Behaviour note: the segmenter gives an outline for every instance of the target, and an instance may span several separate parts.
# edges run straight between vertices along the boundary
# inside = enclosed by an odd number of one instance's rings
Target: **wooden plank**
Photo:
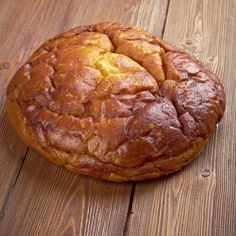
[[[108,232],[117,232],[117,236],[122,232],[125,222],[130,190],[130,184],[117,184],[95,181],[86,177],[79,177],[60,167],[55,166],[32,151],[29,151],[29,155],[24,164],[4,217],[0,230],[0,235],[93,235],[97,232],[102,235]]]
[[[13,187],[15,180],[17,177],[27,149],[18,139],[11,128],[6,116],[5,109],[5,94],[6,86],[16,70],[30,52],[32,50],[33,44],[39,42],[38,38],[34,40],[29,40],[30,37],[26,36],[22,28],[23,25],[28,30],[30,22],[26,17],[27,15],[30,20],[32,18],[35,12],[35,8],[39,3],[39,1],[35,1],[33,5],[30,1],[23,3],[8,1],[1,1],[0,16],[0,54],[1,52],[0,61],[0,78],[0,147],[1,151],[0,156],[0,220],[4,213],[4,208],[6,200]],[[27,14],[21,16],[19,7],[23,4],[25,4],[25,11]],[[34,25],[36,34],[37,34],[41,21]]]
[[[236,1],[224,0],[211,1],[207,0],[185,0],[181,1],[175,0],[171,0],[168,13],[164,36],[165,39],[193,53],[209,65],[220,77],[225,87],[227,96],[227,108],[224,118],[212,135],[210,142],[202,155],[192,163],[182,170],[174,175],[150,182],[137,184],[129,222],[128,225],[127,235],[153,235],[174,236],[179,235],[183,236],[192,235],[190,236],[208,235],[231,236],[236,235],[236,191],[235,182],[236,178],[235,143],[236,138],[235,87],[235,67],[236,49],[234,41],[236,34],[235,20],[236,16]]]
[[[132,184],[117,184],[100,182],[84,177],[77,176],[60,167],[53,165],[41,158],[34,151],[29,151],[21,169],[22,156],[26,149],[14,135],[12,131],[10,137],[7,127],[2,134],[2,140],[8,140],[7,144],[1,143],[1,148],[5,148],[15,140],[18,150],[14,150],[14,155],[6,150],[4,155],[0,155],[1,162],[5,163],[10,159],[19,160],[17,164],[14,160],[14,167],[7,167],[5,175],[1,176],[0,182],[4,193],[1,197],[3,203],[2,220],[0,217],[0,235],[56,235],[60,234],[67,235],[123,235],[129,203]],[[53,35],[79,25],[105,21],[131,22],[160,35],[164,23],[167,1],[157,1],[153,0],[148,2],[143,0],[135,1],[131,0],[122,2],[118,0],[80,1],[73,0],[51,1],[32,1],[28,0],[16,1],[3,1],[3,10],[0,18],[1,32],[1,40],[6,41],[1,48],[4,55],[3,60],[15,65],[8,77],[10,78],[18,66],[29,56],[30,52],[46,39]],[[4,118],[2,122],[4,127],[6,118],[3,108],[2,113]],[[6,81],[2,90],[5,94]],[[0,164],[0,173],[3,171]],[[13,27],[9,33],[9,27]]]

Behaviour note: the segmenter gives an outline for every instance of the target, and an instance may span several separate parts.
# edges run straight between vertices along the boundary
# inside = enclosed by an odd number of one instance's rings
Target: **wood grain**
[[[108,232],[117,232],[117,236],[123,231],[123,227],[126,219],[125,215],[127,211],[130,185],[128,184],[115,184],[96,181],[86,177],[79,177],[68,171],[63,168],[58,167],[50,163],[33,152],[29,150],[29,158],[26,158],[19,178],[13,191],[11,200],[8,205],[2,224],[0,231],[0,235],[93,235],[97,232],[100,236]]]
[[[181,1],[175,0],[171,0],[170,2],[164,36],[165,39],[193,53],[211,67],[220,77],[225,87],[227,96],[227,108],[224,118],[213,134],[207,148],[201,156],[177,174],[154,181],[137,184],[128,224],[127,235],[153,235],[174,236],[178,235],[185,236],[189,235],[194,236],[205,236],[209,235],[228,236],[236,235],[236,193],[235,189],[236,171],[236,148],[235,144],[236,136],[236,114],[235,109],[236,105],[235,98],[236,90],[234,85],[236,80],[235,73],[235,67],[236,49],[234,41],[236,29],[235,25],[236,11],[236,2],[228,0],[206,1],[208,0],[185,0]]]
[[[35,49],[44,41],[54,35],[79,25],[105,21],[117,21],[126,23],[130,22],[157,34],[161,34],[165,19],[167,1],[159,1],[131,0],[122,2],[118,0],[80,1],[73,0],[69,1],[65,0],[58,1],[54,0],[35,1],[27,0],[16,1],[12,0],[6,1],[2,0],[0,12],[0,40],[1,64],[11,66],[2,66],[1,75],[0,100],[0,131],[0,146],[3,151],[0,155],[0,235],[122,235],[125,227],[129,205],[132,184],[116,184],[100,182],[84,177],[77,176],[60,167],[54,165],[45,160],[31,150],[26,154],[26,148],[15,136],[7,121],[4,105],[5,90],[9,79],[30,54]]]

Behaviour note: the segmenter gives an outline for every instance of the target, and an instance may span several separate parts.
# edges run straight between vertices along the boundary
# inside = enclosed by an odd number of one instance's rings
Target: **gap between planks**
[[[133,202],[136,188],[136,184],[135,181],[132,185],[132,187],[130,197],[128,210],[126,218],[125,226],[124,227],[123,236],[126,236],[127,234],[130,222],[130,217],[133,212],[132,213]],[[163,38],[166,26],[167,18],[169,13],[169,9],[170,3],[171,0],[168,0],[165,14],[164,21],[160,37]]]
[[[20,166],[16,173],[16,174],[11,186],[9,188],[6,198],[2,207],[2,209],[0,209],[0,224],[4,216],[6,207],[9,200],[11,194],[16,184],[22,168],[26,158],[29,148],[27,148],[25,152],[21,163],[20,162]]]

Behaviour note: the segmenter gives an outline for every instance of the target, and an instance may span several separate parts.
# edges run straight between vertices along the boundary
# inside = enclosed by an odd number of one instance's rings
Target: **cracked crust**
[[[223,87],[217,77],[204,65],[192,56],[172,46],[160,39],[134,26],[112,23],[101,23],[99,24],[79,27],[55,37],[41,46],[17,72],[7,88],[7,112],[12,125],[25,143],[56,164],[62,165],[76,173],[88,175],[99,179],[113,181],[136,181],[154,178],[171,173],[181,168],[197,156],[202,150],[205,145],[210,134],[218,121],[222,118],[225,108],[225,96]]]

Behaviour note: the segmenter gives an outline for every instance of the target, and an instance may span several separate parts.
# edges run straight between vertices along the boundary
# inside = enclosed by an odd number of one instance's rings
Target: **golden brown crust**
[[[176,171],[185,165],[200,153],[217,122],[222,118],[225,107],[225,96],[223,87],[215,75],[204,65],[192,56],[172,46],[160,39],[136,27],[114,23],[101,23],[99,24],[79,27],[55,37],[44,44],[34,52],[25,65],[19,69],[10,83],[7,90],[7,112],[12,125],[25,143],[56,164],[62,165],[75,172],[91,176],[99,179],[113,181],[136,181],[154,178]]]

